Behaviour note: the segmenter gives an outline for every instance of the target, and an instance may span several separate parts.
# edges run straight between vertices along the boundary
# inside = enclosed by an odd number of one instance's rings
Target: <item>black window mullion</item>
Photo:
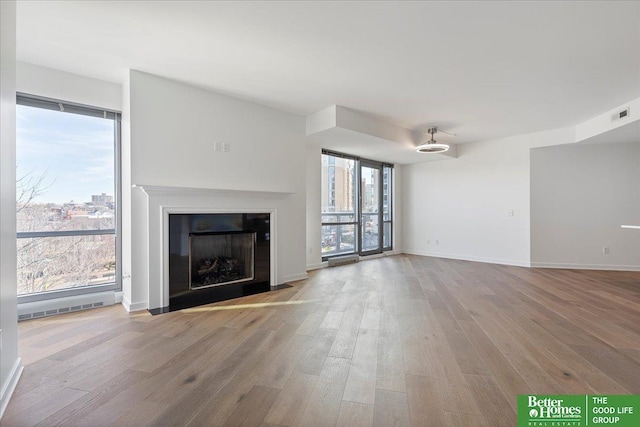
[[[54,237],[88,236],[97,235],[111,235],[116,234],[116,229],[97,229],[95,230],[71,230],[49,231],[23,232],[17,232],[16,235],[17,239],[24,238]]]

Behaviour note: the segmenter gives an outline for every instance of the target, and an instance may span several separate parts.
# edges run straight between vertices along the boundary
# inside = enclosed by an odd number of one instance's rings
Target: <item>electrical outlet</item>
[[[604,246],[603,248],[602,246],[602,253],[605,254],[609,254],[610,252],[610,248],[608,246]]]
[[[231,147],[229,143],[224,143],[223,146],[223,152],[229,152],[231,151]]]
[[[512,210],[507,210],[506,212],[506,216],[509,217],[513,217],[514,215],[514,211]]]

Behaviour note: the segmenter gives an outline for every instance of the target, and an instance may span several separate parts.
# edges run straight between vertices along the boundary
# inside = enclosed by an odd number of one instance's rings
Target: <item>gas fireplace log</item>
[[[198,274],[202,276],[203,275],[212,271],[216,269],[218,263],[218,259],[216,258],[212,266],[211,264],[211,260],[210,259],[202,260],[199,264]]]
[[[213,258],[205,258],[198,261],[195,267],[199,278],[196,283],[205,286],[235,281],[246,277],[243,272],[243,264],[237,259],[224,256],[216,256]]]

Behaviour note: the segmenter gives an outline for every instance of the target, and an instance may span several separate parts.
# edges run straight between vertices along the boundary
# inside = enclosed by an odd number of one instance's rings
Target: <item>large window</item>
[[[48,298],[80,293],[119,288],[118,190],[118,177],[119,113],[21,94],[17,98],[16,144],[17,152],[17,202],[16,206],[17,230],[18,295],[24,302],[42,295]]]
[[[354,253],[363,255],[377,253],[392,249],[392,165],[357,158],[353,156],[323,150],[322,157],[321,198],[322,228],[321,233],[323,258]]]
[[[322,228],[322,255],[326,256],[352,253],[357,251],[357,213],[356,159],[330,154],[322,154],[322,186],[321,190]]]

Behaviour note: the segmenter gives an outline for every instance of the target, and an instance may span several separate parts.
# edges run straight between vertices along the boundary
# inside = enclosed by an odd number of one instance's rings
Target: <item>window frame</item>
[[[356,192],[354,217],[356,221],[350,222],[324,222],[322,219],[324,215],[330,216],[332,213],[321,213],[321,231],[324,226],[354,225],[354,250],[351,252],[344,252],[327,255],[322,254],[322,261],[326,261],[334,257],[356,254],[365,256],[369,253],[362,253],[360,233],[362,225],[361,177],[361,164],[363,163],[379,167],[381,176],[380,183],[380,224],[379,245],[380,249],[377,253],[393,251],[393,175],[394,165],[390,163],[382,162],[359,157],[322,148],[321,155],[327,155],[346,159],[353,160],[355,169],[354,172],[355,176],[354,191]],[[384,188],[383,176],[385,168],[389,168],[389,183],[388,183],[390,195],[389,202],[389,220],[384,220],[383,204]],[[390,224],[389,246],[384,246],[384,237],[383,235],[385,222]],[[334,166],[335,162],[328,162],[328,166]],[[329,185],[327,191],[331,191]]]
[[[382,251],[389,251],[393,250],[393,201],[394,197],[393,186],[394,165],[385,163],[383,163],[382,166],[383,173],[382,188],[382,198],[383,202],[382,217]],[[388,220],[384,220],[384,189],[385,185],[384,180],[384,172],[385,168],[389,170],[388,175],[388,182],[386,185],[389,191],[388,202]],[[390,223],[389,230],[389,245],[387,246],[384,245],[384,227],[386,223]]]
[[[330,156],[327,166],[328,167],[327,174],[328,177],[332,176],[333,190],[330,182],[327,187],[328,193],[332,195],[334,199],[330,206],[333,208],[334,212],[320,212],[321,216],[321,234],[323,226],[333,226],[338,227],[348,225],[354,226],[354,246],[353,251],[348,252],[344,252],[328,255],[322,255],[322,260],[324,261],[331,257],[348,255],[359,252],[359,226],[360,222],[358,218],[359,204],[359,198],[356,194],[359,192],[358,171],[358,163],[356,157],[329,151],[323,149],[321,154]],[[354,204],[354,221],[342,222],[338,220],[338,214],[335,213],[335,157],[342,158],[354,161],[354,181],[353,186],[356,193],[353,200]],[[323,216],[336,216],[336,221],[327,222],[323,221]],[[333,169],[333,174],[328,173]]]
[[[115,219],[114,228],[97,230],[76,230],[17,232],[16,239],[26,238],[107,235],[115,235],[115,274],[113,282],[93,285],[86,285],[75,287],[22,295],[17,295],[18,304],[50,300],[67,297],[110,291],[118,292],[122,290],[122,219],[121,162],[121,112],[103,108],[49,98],[25,93],[16,92],[16,104],[25,106],[113,120],[114,124],[114,182]]]

